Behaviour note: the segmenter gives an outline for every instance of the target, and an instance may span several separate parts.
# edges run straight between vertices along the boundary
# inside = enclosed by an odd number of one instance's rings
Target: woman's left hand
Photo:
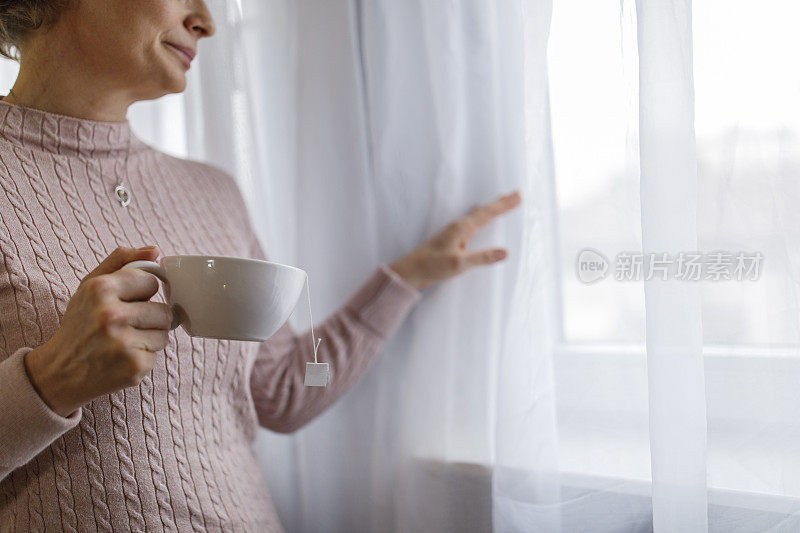
[[[437,234],[408,254],[388,266],[398,274],[409,284],[419,290],[426,288],[436,282],[459,274],[475,266],[494,263],[507,258],[507,249],[500,248],[472,251],[466,250],[467,244],[477,231],[496,217],[519,205],[521,198],[518,189],[487,204],[476,206],[465,216],[457,219]]]

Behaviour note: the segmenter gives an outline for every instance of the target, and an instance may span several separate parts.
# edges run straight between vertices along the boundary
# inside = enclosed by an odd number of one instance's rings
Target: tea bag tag
[[[329,363],[306,362],[306,368],[305,379],[304,386],[326,386],[330,382]]]
[[[317,360],[317,349],[322,339],[320,337],[315,345],[313,342],[314,337],[313,326],[313,316],[311,313],[310,291],[308,285],[308,276],[306,276],[306,284],[311,324],[312,343],[314,346],[314,362],[307,362],[304,384],[306,386],[317,386],[326,387],[330,380],[330,374],[329,363],[319,363]]]

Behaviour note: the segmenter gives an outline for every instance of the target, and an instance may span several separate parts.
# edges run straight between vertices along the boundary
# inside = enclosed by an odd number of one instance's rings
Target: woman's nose
[[[199,38],[212,36],[215,32],[215,25],[214,20],[204,0],[199,0],[192,2],[193,6],[192,12],[187,16],[184,22],[185,27],[193,34],[198,34]]]

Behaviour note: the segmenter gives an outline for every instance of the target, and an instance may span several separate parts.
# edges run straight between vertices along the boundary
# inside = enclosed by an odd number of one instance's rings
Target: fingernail
[[[149,246],[146,246],[138,248],[137,250],[141,250],[142,251],[147,250],[151,250],[157,248],[157,246],[153,245]]]

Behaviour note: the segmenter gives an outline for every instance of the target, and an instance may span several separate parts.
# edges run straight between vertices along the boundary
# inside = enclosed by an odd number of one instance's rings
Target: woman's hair
[[[55,22],[68,0],[0,0],[0,55],[13,59],[18,60],[20,47],[26,36],[31,32],[43,26]]]

